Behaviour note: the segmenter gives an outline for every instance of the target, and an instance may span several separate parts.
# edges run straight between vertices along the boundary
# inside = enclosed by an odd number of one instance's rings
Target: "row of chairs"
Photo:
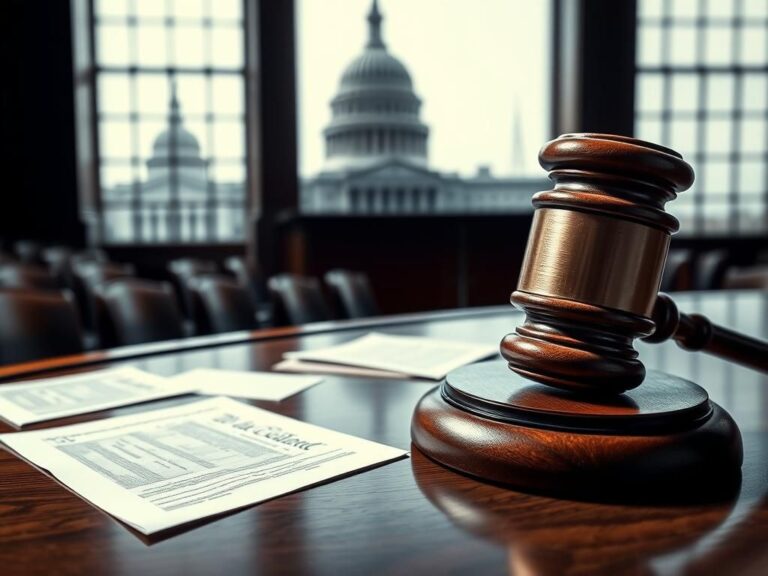
[[[106,348],[199,335],[254,329],[260,326],[257,313],[259,300],[253,272],[248,270],[244,262],[227,267],[236,269],[229,275],[223,275],[214,262],[191,260],[173,261],[169,267],[174,284],[136,278],[132,266],[95,258],[71,267],[62,277],[35,264],[7,261],[0,268],[0,364],[78,352],[88,348]],[[269,307],[280,311],[282,324],[296,324],[330,319],[335,316],[325,301],[318,280],[294,275],[280,275],[269,280],[269,292],[275,301]],[[368,283],[364,275],[335,270],[326,275],[328,286],[347,318],[378,313]]]
[[[661,286],[661,290],[665,292],[678,291],[718,290],[728,288],[738,288],[739,286],[733,284],[732,279],[737,271],[733,264],[733,257],[727,249],[717,249],[698,253],[688,249],[672,249],[669,254],[666,262]]]

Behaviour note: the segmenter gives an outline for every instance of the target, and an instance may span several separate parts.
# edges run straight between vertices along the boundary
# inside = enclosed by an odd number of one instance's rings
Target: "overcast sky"
[[[388,50],[405,64],[411,73],[416,92],[423,99],[422,120],[430,127],[429,158],[431,168],[468,174],[474,173],[479,165],[489,165],[496,175],[524,172],[543,176],[536,159],[538,150],[549,136],[548,94],[550,52],[549,48],[550,0],[378,0],[384,19],[383,34]],[[336,91],[341,74],[347,64],[363,50],[367,35],[367,16],[372,0],[297,0],[297,58],[299,102],[299,163],[302,176],[312,175],[323,167],[324,145],[321,132],[330,119],[329,103]],[[514,120],[516,116],[521,120],[522,150],[516,150]]]

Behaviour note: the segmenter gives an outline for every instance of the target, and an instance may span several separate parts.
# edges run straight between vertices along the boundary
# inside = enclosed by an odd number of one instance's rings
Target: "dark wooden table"
[[[528,495],[475,481],[443,469],[415,451],[411,458],[247,509],[155,541],[147,541],[14,456],[0,450],[0,574],[290,574],[653,574],[768,574],[768,377],[708,356],[688,354],[672,345],[639,345],[645,365],[700,382],[736,419],[744,437],[745,459],[741,491],[735,498],[716,504],[673,503],[662,505],[588,503]],[[158,374],[168,375],[196,367],[223,367],[233,369],[268,369],[286,351],[336,344],[373,330],[494,343],[515,326],[521,316],[507,306],[446,313],[394,317],[381,321],[332,323],[149,346],[0,369],[0,378],[17,379],[45,369],[54,374],[128,362]],[[401,448],[410,448],[409,428],[411,412],[419,397],[436,384],[422,381],[373,380],[328,376],[323,383],[281,403],[255,403],[264,408],[316,424]],[[747,292],[676,296],[682,310],[703,312],[715,320],[753,335],[768,337],[768,296]],[[146,407],[134,407],[60,421],[69,423],[140,411]],[[154,403],[153,408],[191,400],[187,398]],[[1,433],[12,430],[0,424]]]

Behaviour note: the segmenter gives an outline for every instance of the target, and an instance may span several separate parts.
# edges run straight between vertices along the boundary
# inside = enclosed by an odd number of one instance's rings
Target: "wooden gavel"
[[[527,313],[525,323],[503,339],[500,350],[512,370],[530,379],[559,388],[592,393],[620,393],[640,385],[646,372],[632,343],[639,336],[652,343],[672,338],[686,350],[701,350],[762,370],[768,370],[768,343],[738,333],[713,324],[705,316],[682,314],[668,296],[658,292],[672,234],[678,230],[679,223],[663,206],[693,184],[694,172],[675,150],[627,137],[587,133],[563,135],[543,146],[538,159],[556,185],[552,190],[537,193],[533,199],[535,215],[517,288],[510,300]]]

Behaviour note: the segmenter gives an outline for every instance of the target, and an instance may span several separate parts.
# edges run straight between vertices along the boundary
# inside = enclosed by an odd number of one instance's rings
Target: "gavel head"
[[[619,393],[640,385],[646,373],[633,346],[634,338],[650,335],[655,328],[651,319],[672,234],[678,230],[678,221],[664,210],[664,205],[693,184],[694,172],[678,153],[665,147],[622,136],[584,133],[563,135],[543,146],[538,159],[555,185],[552,190],[537,193],[533,198],[535,213],[517,289],[510,300],[526,312],[526,321],[501,342],[501,352],[513,371],[538,382],[575,391],[597,393]]]

